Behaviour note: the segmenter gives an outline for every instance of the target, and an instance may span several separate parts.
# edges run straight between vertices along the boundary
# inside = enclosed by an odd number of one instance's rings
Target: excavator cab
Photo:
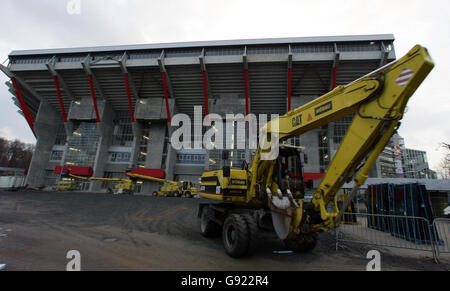
[[[302,152],[304,148],[285,144],[281,144],[280,147],[279,156],[276,163],[274,174],[274,181],[278,184],[280,189],[283,193],[287,193],[287,189],[292,193],[295,199],[300,199],[304,198],[305,190],[306,186],[304,182],[303,166],[302,159]]]
[[[182,182],[182,189],[185,191],[189,190],[192,186],[192,183],[189,181],[186,181]]]

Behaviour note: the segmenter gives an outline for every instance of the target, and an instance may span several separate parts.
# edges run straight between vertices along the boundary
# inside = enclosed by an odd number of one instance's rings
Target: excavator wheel
[[[204,208],[202,212],[200,223],[200,227],[201,233],[204,237],[211,238],[217,237],[220,235],[221,231],[221,227],[216,223],[208,218],[208,208]]]
[[[307,252],[312,250],[316,247],[317,243],[317,235],[316,233],[312,233],[310,234],[306,234],[302,235],[295,239],[287,239],[284,241],[285,245],[288,249],[298,253]]]
[[[249,243],[247,255],[252,255],[254,252],[256,248],[258,239],[258,231],[259,233],[258,225],[256,220],[252,215],[248,214],[244,214],[243,216],[247,224],[249,231]]]
[[[251,232],[244,216],[237,214],[230,214],[226,219],[223,227],[223,231],[222,236],[224,248],[226,252],[230,257],[237,258],[241,258],[247,256],[249,253],[249,251]]]
[[[152,195],[155,197],[159,196],[158,195],[158,192],[155,191],[155,193],[154,191]]]
[[[186,192],[185,197],[188,198],[192,198],[192,196],[190,192]]]
[[[174,197],[179,197],[182,195],[177,191],[175,192],[174,193]]]

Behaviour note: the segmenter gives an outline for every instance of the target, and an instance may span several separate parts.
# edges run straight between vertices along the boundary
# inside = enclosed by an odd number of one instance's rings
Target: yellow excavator
[[[207,237],[222,236],[225,251],[229,256],[237,258],[249,255],[258,241],[258,235],[261,230],[274,231],[290,251],[302,252],[312,250],[317,244],[317,233],[330,230],[341,225],[344,213],[355,196],[360,186],[364,184],[372,167],[392,136],[399,127],[409,99],[434,67],[434,63],[425,47],[417,45],[403,57],[347,85],[338,87],[323,96],[284,115],[267,123],[260,131],[261,143],[251,164],[238,171],[225,166],[221,171],[204,172],[201,181],[200,196],[217,201],[216,203],[202,203],[199,208],[200,229],[202,234]],[[282,143],[292,138],[353,114],[354,118],[322,181],[310,199],[305,198],[305,185],[302,172],[302,149]],[[344,183],[354,181],[354,188],[338,209],[336,195]],[[274,151],[273,141],[279,141],[279,155],[271,157],[270,153]]]
[[[126,175],[133,179],[140,180],[146,180],[163,183],[163,186],[159,190],[152,193],[153,196],[166,197],[181,197],[192,198],[198,194],[198,188],[195,188],[192,182],[186,181],[178,182],[149,176],[131,173],[129,173]]]

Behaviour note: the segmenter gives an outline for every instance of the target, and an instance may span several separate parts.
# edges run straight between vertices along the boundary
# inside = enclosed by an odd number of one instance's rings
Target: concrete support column
[[[204,171],[209,171],[210,169],[210,151],[206,150],[205,163],[204,167]]]
[[[50,159],[53,147],[55,143],[58,126],[63,121],[60,114],[46,102],[41,102],[34,125],[34,129],[37,137],[37,141],[35,151],[30,166],[26,182],[30,187],[40,187],[44,185],[45,175],[45,169]]]
[[[140,152],[140,146],[143,133],[141,123],[140,123],[136,121],[132,125],[133,134],[134,136],[132,149],[130,161],[130,167],[132,168],[137,167],[138,160]]]
[[[70,120],[64,124],[65,128],[66,136],[67,140],[67,142],[72,135],[73,133],[73,130],[74,126],[73,121]]]
[[[154,169],[165,169],[168,179],[173,179],[174,173],[174,169],[176,162],[176,152],[169,146],[166,159],[166,163],[162,166],[162,161],[164,152],[164,148],[166,141],[166,132],[168,124],[168,117],[165,99],[161,98],[140,99],[136,104],[135,112],[136,122],[133,126],[133,130],[135,138],[132,155],[133,164],[136,165],[137,163],[140,151],[140,143],[143,132],[142,129],[142,125],[138,122],[151,122],[149,133],[149,140],[147,148],[147,156],[145,166],[145,168]],[[142,194],[150,194],[161,187],[161,183],[151,182],[145,182],[142,186]],[[173,99],[169,99],[169,108],[170,112],[175,112],[175,103]]]
[[[150,125],[149,140],[147,148],[147,156],[146,161],[145,168],[150,169],[162,169],[162,159],[164,152],[164,146],[166,142],[166,130],[167,124],[164,122],[155,122]],[[150,194],[154,191],[157,191],[162,185],[161,183],[153,182],[145,182],[142,187],[142,194]]]
[[[167,158],[166,160],[165,171],[167,175],[167,179],[174,180],[175,173],[174,170],[176,166],[177,153],[173,148],[170,142],[170,138],[172,135],[173,131],[171,127],[169,127],[169,133],[168,138],[169,136],[168,147]]]
[[[112,143],[113,136],[114,130],[114,125],[115,113],[111,106],[110,106],[108,102],[105,102],[103,108],[101,116],[101,122],[97,124],[98,129],[100,136],[100,138],[93,170],[94,170],[94,177],[104,177],[104,173],[105,167],[108,161],[109,149]],[[90,192],[97,192],[101,190],[101,186],[103,182],[99,181],[92,181],[90,187]]]
[[[172,147],[171,140],[172,135],[174,131],[174,127],[172,127],[170,123],[167,123],[168,129],[168,140],[164,141],[168,143],[168,149],[166,162],[165,169],[167,176],[167,178],[171,180],[175,180],[175,172],[177,157],[177,151]],[[176,105],[174,101],[175,100],[169,100],[170,110],[175,115],[177,111]],[[166,115],[162,115],[163,118],[167,119],[167,113]],[[164,122],[166,121],[165,119]]]
[[[164,145],[166,141],[166,130],[167,124],[162,122],[160,123],[153,123],[150,126],[150,133],[147,151],[146,168],[153,169],[161,169],[162,160],[162,156],[164,151]]]

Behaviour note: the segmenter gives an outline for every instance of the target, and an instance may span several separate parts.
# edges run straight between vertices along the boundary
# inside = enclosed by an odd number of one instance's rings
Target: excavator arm
[[[375,71],[345,86],[340,86],[327,94],[272,121],[262,128],[263,143],[260,150],[256,154],[252,165],[250,189],[248,196],[248,202],[256,198],[256,184],[263,182],[262,187],[275,190],[272,177],[275,165],[274,160],[262,160],[260,155],[271,150],[270,142],[274,137],[280,142],[299,135],[338,120],[346,116],[354,114],[355,116],[340,146],[328,168],[321,183],[313,196],[312,203],[315,212],[320,213],[321,223],[316,223],[316,230],[324,230],[337,226],[340,222],[343,211],[339,212],[335,200],[335,196],[344,183],[354,180],[354,189],[341,209],[345,209],[356,193],[358,188],[366,181],[368,174],[376,160],[400,125],[409,99],[434,67],[433,61],[425,48],[417,45],[402,58]],[[299,209],[294,220],[293,228],[298,230],[303,214],[303,210]],[[331,202],[334,206],[334,211],[330,212],[326,209]],[[276,122],[278,126],[272,125]]]
[[[128,175],[131,179],[132,178],[143,180],[146,180],[163,183],[164,184],[170,184],[176,186],[180,185],[179,184],[179,182],[172,181],[164,179],[157,178],[150,176],[141,175],[139,174],[127,173],[127,177]]]
[[[125,183],[130,182],[131,184],[131,181],[126,179],[114,178],[106,178],[88,177],[84,177],[71,174],[69,174],[70,177],[78,180],[91,181],[95,181],[114,182],[121,182]]]

